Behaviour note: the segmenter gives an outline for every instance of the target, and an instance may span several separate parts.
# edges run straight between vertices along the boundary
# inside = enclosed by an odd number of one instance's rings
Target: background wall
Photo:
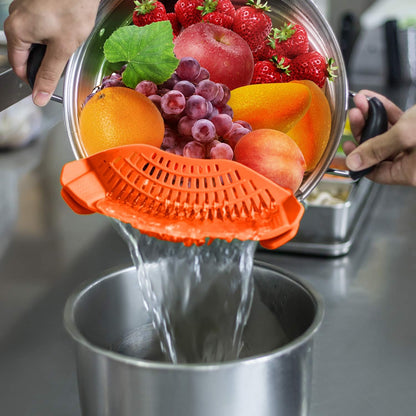
[[[340,30],[340,24],[342,16],[346,13],[352,13],[359,17],[369,6],[375,2],[375,0],[326,0],[327,16],[328,20],[332,27],[336,35],[339,36]],[[321,0],[315,0],[319,7]],[[321,2],[325,4],[325,1]]]

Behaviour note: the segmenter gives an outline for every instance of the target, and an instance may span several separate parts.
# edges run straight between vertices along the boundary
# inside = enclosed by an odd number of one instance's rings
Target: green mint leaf
[[[106,41],[104,45],[104,56],[110,63],[127,62],[127,66],[123,74],[123,81],[126,86],[133,88],[142,80],[150,80],[157,84],[161,84],[169,78],[177,67],[179,61],[175,56],[173,50],[174,49],[172,28],[169,21],[159,21],[142,27],[138,27],[134,25],[121,27],[114,31]]]

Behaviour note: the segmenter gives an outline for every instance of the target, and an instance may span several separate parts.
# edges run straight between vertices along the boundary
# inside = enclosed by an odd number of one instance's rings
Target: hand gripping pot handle
[[[30,87],[33,89],[35,82],[36,76],[46,51],[46,45],[42,44],[32,44],[29,54],[27,64],[27,77]],[[59,103],[63,103],[63,98],[58,95],[52,94],[51,100]]]
[[[388,125],[388,121],[386,109],[380,100],[376,97],[372,97],[368,99],[369,108],[368,115],[361,136],[360,144],[387,131]],[[329,168],[326,172],[332,174],[339,176],[349,177],[355,181],[360,179],[368,174],[373,170],[375,166],[370,167],[359,171],[346,171]],[[350,92],[350,96],[354,96],[355,93]]]
[[[360,144],[368,140],[387,131],[388,125],[387,114],[384,106],[380,100],[375,97],[373,97],[368,100],[369,107],[368,116],[366,123],[362,132],[361,137]],[[373,166],[360,171],[350,171],[350,175],[353,180],[357,180],[361,178],[371,172],[375,168]]]

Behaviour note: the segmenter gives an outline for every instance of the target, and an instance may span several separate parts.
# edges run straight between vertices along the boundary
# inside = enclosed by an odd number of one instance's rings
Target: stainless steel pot
[[[240,360],[211,364],[185,364],[175,365],[161,361],[159,342],[155,336],[137,284],[136,270],[132,268],[116,271],[85,285],[68,299],[64,315],[65,326],[76,345],[80,399],[83,416],[130,416],[136,414],[142,416],[254,416],[304,416],[308,414],[311,386],[313,339],[323,319],[323,301],[308,287],[282,270],[257,261],[254,266],[255,292],[252,310],[244,335],[245,344],[251,347]],[[157,274],[150,279],[158,279]]]
[[[300,200],[304,200],[315,187],[325,173],[329,173],[358,180],[369,172],[372,168],[357,172],[353,172],[330,169],[329,166],[339,146],[344,128],[348,106],[348,97],[349,93],[345,67],[342,54],[333,31],[319,10],[311,0],[270,0],[271,16],[275,27],[288,20],[295,23],[301,23],[308,31],[311,48],[320,52],[325,56],[334,58],[338,68],[336,82],[327,82],[325,92],[329,102],[332,114],[332,124],[329,142],[319,162],[313,171],[307,173],[295,196]],[[88,39],[74,54],[68,64],[65,78],[63,98],[53,94],[52,99],[58,102],[64,102],[64,115],[66,127],[72,148],[76,157],[81,159],[87,155],[80,138],[79,124],[78,119],[82,104],[87,96],[96,86],[100,84],[103,76],[111,71],[103,56],[102,50],[105,41],[115,29],[130,22],[132,11],[131,0],[103,0],[100,5],[95,28]],[[385,110],[381,102],[377,98],[373,98],[369,100],[370,106],[368,120],[361,136],[361,142],[384,132],[387,128],[387,118]],[[35,77],[45,50],[45,45],[39,45],[33,49],[28,61],[28,75],[29,83],[33,86]],[[168,10],[173,8],[174,0],[163,1]],[[237,6],[245,4],[245,0],[234,0],[233,3]]]
[[[304,25],[308,33],[312,48],[317,50],[327,57],[333,57],[338,68],[336,82],[327,82],[325,91],[330,104],[332,115],[332,126],[329,143],[320,161],[314,170],[306,176],[296,195],[301,201],[308,195],[320,180],[326,171],[336,152],[344,129],[348,104],[348,88],[346,74],[342,54],[335,36],[330,26],[312,0],[272,0],[268,2],[272,9],[271,16],[275,27],[281,22],[289,20]],[[72,57],[67,66],[63,96],[66,127],[75,157],[81,158],[87,155],[80,139],[78,118],[82,103],[95,86],[101,83],[101,79],[108,70],[102,51],[104,42],[115,29],[129,21],[132,11],[132,5],[131,0],[103,0],[100,7],[95,28],[88,40],[80,47]],[[172,7],[173,1],[169,0],[164,2],[167,8]],[[243,5],[246,0],[235,0],[234,4]]]

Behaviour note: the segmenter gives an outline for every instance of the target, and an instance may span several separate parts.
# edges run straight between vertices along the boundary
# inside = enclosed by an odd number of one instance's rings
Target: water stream
[[[161,348],[167,360],[173,363],[195,363],[228,361],[238,358],[243,347],[242,334],[250,313],[254,290],[254,283],[252,275],[254,253],[256,246],[256,242],[235,240],[230,243],[220,240],[215,240],[210,244],[187,247],[182,244],[165,241],[144,235],[129,225],[114,220],[115,227],[128,245],[133,262],[136,267],[139,287],[142,293],[146,308],[160,339]]]

